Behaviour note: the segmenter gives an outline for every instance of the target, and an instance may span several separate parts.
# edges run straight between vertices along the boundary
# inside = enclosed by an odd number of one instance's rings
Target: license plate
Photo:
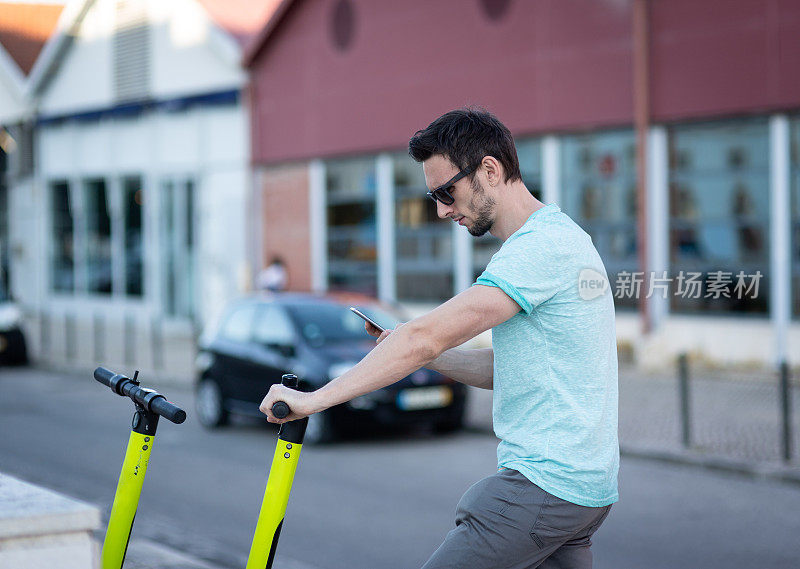
[[[406,389],[399,393],[397,399],[397,405],[399,409],[408,411],[413,410],[429,409],[445,407],[451,403],[452,399],[452,391],[449,387],[443,386],[435,386],[431,387],[425,387]]]

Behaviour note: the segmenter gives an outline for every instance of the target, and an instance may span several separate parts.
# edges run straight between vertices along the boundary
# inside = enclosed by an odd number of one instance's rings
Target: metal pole
[[[783,459],[787,462],[791,461],[792,449],[791,406],[790,377],[790,372],[788,362],[784,360],[780,365],[781,408],[782,427]]]
[[[94,341],[94,358],[96,362],[102,362],[105,358],[105,334],[103,316],[99,313],[95,313],[93,321]]]
[[[685,448],[691,447],[691,431],[690,414],[689,391],[689,380],[688,359],[686,354],[682,353],[679,357],[679,393],[680,401],[681,421],[682,441]]]
[[[636,136],[636,156],[637,174],[636,195],[637,249],[639,269],[645,272],[644,286],[649,287],[651,266],[648,254],[647,208],[648,190],[647,139],[650,123],[650,101],[649,82],[650,78],[649,59],[649,8],[647,0],[635,0],[633,6],[633,83],[634,125]],[[651,331],[652,325],[648,304],[647,294],[641,295],[638,302],[642,325],[642,332],[646,334]]]
[[[42,310],[40,320],[40,357],[49,360],[50,356],[51,343],[50,326],[50,321],[49,314]]]
[[[135,323],[131,314],[126,314],[124,318],[124,332],[123,336],[124,340],[124,359],[126,365],[133,365],[135,361]]]
[[[161,322],[159,318],[154,316],[151,320],[151,344],[153,363],[153,367],[156,369],[162,369],[163,365],[163,344],[162,337]]]
[[[64,319],[65,335],[65,349],[67,362],[75,359],[77,355],[77,348],[76,344],[77,340],[76,335],[76,329],[75,316],[72,314],[66,314]]]

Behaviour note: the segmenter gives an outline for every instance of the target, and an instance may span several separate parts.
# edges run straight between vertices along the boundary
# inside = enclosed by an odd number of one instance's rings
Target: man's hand
[[[377,328],[368,322],[365,321],[365,329],[367,333],[376,338],[376,344],[379,344],[391,334],[395,329],[386,329],[382,332]],[[398,324],[396,328],[400,328],[403,324]]]
[[[265,414],[269,422],[279,424],[303,418],[322,410],[316,403],[314,393],[301,392],[279,384],[274,384],[262,401],[259,408],[261,412]],[[276,418],[272,412],[272,407],[276,401],[283,401],[289,406],[290,414],[286,417],[282,419]]]

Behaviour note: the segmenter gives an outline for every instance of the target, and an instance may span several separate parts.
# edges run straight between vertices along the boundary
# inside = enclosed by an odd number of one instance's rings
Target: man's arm
[[[485,389],[493,389],[493,348],[467,349],[451,348],[423,367],[433,370],[464,384]]]
[[[438,357],[423,367],[433,370],[464,384],[485,389],[493,389],[493,348],[470,349],[452,348],[443,353]],[[382,331],[368,322],[365,322],[365,330],[371,335],[377,338],[376,342],[380,343],[395,331],[390,329]]]
[[[273,385],[259,407],[271,422],[284,422],[298,419],[323,410],[394,383],[421,367],[436,359],[446,351],[509,319],[519,311],[519,306],[498,287],[477,285],[471,287],[427,314],[413,320],[400,327],[381,342],[355,366],[347,372],[314,392],[304,394],[278,385]],[[280,421],[272,415],[271,407],[277,400],[284,400],[293,412],[285,419]]]

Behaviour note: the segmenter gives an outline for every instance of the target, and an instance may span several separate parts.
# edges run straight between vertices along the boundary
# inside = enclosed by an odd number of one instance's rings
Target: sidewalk
[[[193,555],[182,552],[163,544],[147,539],[133,537],[130,542],[126,554],[124,566],[127,569],[233,569],[228,566],[223,566],[203,560]],[[287,557],[278,552],[273,565],[274,569],[320,569]],[[103,534],[99,533],[96,537],[98,544],[102,544]]]
[[[754,476],[765,476],[800,484],[800,389],[795,382],[791,389],[793,450],[791,463],[782,461],[781,422],[778,377],[761,372],[694,371],[690,379],[690,407],[691,447],[683,448],[681,429],[677,373],[658,375],[643,374],[631,369],[622,369],[619,378],[619,435],[622,454],[697,465],[711,468],[738,472]],[[467,422],[468,427],[479,430],[491,430],[491,391],[471,388]]]
[[[217,566],[150,540],[132,538],[129,544],[124,564],[126,569],[151,569],[156,567],[160,569],[224,569]],[[99,535],[98,543],[102,544],[103,535]]]

